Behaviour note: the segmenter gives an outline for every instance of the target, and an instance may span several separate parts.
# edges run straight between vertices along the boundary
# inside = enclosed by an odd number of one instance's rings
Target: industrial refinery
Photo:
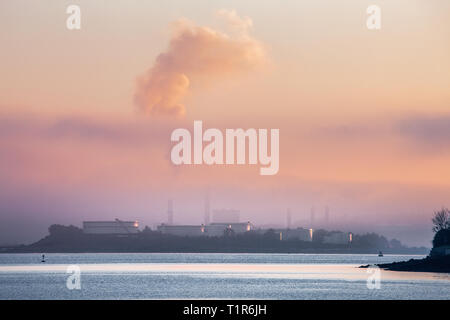
[[[162,234],[184,237],[220,237],[230,235],[237,235],[249,232],[263,234],[269,230],[275,234],[280,241],[298,240],[308,242],[313,241],[314,230],[311,228],[291,227],[291,211],[288,209],[286,214],[287,222],[286,228],[257,228],[251,221],[240,222],[240,211],[232,208],[225,208],[212,210],[212,219],[211,214],[209,192],[207,192],[205,199],[204,223],[200,224],[178,224],[174,223],[173,199],[168,200],[167,213],[167,221],[156,226],[156,230]],[[124,221],[116,219],[112,221],[83,221],[83,232],[87,234],[108,235],[131,235],[139,233],[139,221]],[[321,242],[328,244],[347,244],[352,242],[352,233],[348,233],[336,231],[331,232],[324,236]],[[314,225],[314,209],[312,209],[311,220],[311,225]],[[326,211],[326,222],[328,222],[329,216],[329,210],[327,206]]]

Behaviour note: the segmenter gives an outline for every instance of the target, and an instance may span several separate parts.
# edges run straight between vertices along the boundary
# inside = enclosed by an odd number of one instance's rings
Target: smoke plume
[[[199,26],[189,20],[181,19],[174,23],[172,36],[167,50],[158,55],[154,64],[147,73],[138,78],[137,88],[134,99],[137,106],[146,113],[153,115],[165,114],[166,115],[181,116],[185,114],[184,98],[189,91],[191,83],[196,82],[196,88],[202,87],[200,79],[204,78],[209,83],[227,75],[234,75],[244,73],[252,70],[263,63],[265,59],[265,52],[261,44],[249,34],[252,27],[252,20],[247,17],[240,18],[235,11],[221,10],[216,14],[226,21],[228,33],[221,32],[205,26]]]

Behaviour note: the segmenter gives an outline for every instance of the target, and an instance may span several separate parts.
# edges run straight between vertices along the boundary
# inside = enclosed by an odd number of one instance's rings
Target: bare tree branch
[[[432,219],[433,225],[433,232],[437,232],[444,229],[450,229],[450,210],[446,208],[442,208],[440,211],[436,211]]]

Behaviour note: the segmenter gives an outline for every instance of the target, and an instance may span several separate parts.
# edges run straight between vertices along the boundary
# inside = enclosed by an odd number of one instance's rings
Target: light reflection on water
[[[368,276],[367,269],[356,268],[361,264],[379,262],[375,255],[282,255],[260,254],[256,255],[234,254],[103,254],[99,255],[83,254],[48,255],[46,260],[59,263],[35,263],[36,255],[0,255],[0,299],[202,299],[450,299],[450,274],[381,271],[381,290],[368,290],[366,283]],[[66,285],[66,267],[71,264],[77,264],[81,268],[82,290],[67,290]],[[406,260],[419,257],[405,256],[390,256],[382,262]],[[123,263],[128,260],[132,263]]]

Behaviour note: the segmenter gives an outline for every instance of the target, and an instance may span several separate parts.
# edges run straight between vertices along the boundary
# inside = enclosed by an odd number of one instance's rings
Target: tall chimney
[[[168,202],[168,212],[167,210],[168,218],[168,224],[171,225],[173,224],[173,203],[172,199],[169,199]]]
[[[287,210],[286,216],[287,228],[288,229],[292,228],[291,227],[291,212],[289,207]]]
[[[205,200],[205,210],[204,223],[205,225],[209,225],[210,221],[210,196],[209,187],[206,191]]]

